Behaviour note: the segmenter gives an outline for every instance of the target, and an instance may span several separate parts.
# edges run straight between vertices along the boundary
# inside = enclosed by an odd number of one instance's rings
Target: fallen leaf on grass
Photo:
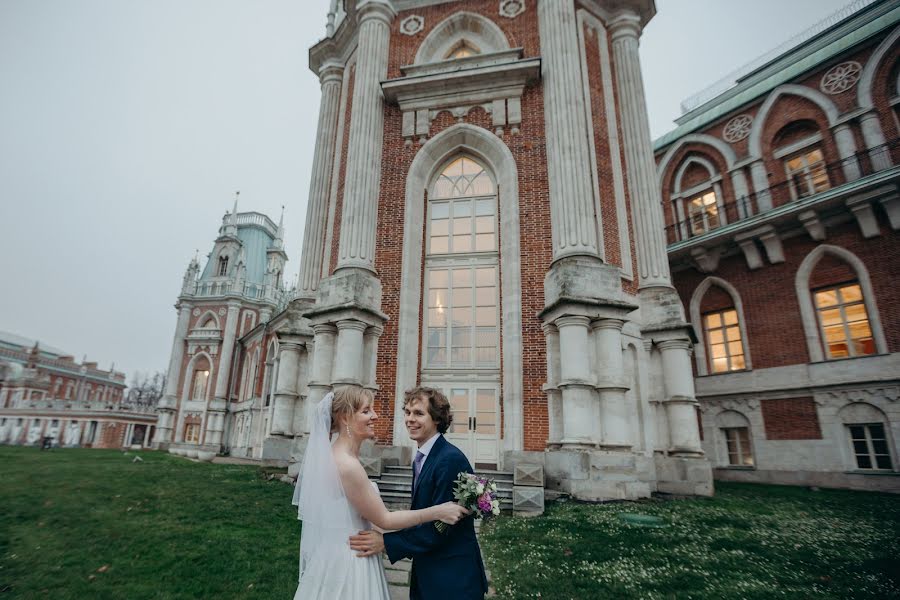
[[[109,567],[108,563],[107,565],[104,565],[97,569],[98,574],[99,573],[103,573],[106,572],[109,568]]]

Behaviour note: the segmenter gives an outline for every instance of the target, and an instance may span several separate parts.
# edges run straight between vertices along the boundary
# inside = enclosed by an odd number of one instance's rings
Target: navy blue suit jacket
[[[384,534],[384,543],[389,558],[392,563],[404,558],[413,558],[410,586],[410,600],[481,600],[487,591],[487,582],[479,548],[475,534],[473,517],[466,517],[454,526],[450,526],[443,534],[439,533],[431,521],[415,527]],[[468,460],[462,452],[440,435],[424,463],[413,493],[411,509],[415,510],[454,500],[453,495],[454,483],[460,472],[473,472]]]

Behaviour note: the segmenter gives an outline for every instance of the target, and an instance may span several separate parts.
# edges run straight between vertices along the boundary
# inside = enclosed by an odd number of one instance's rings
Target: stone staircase
[[[407,466],[385,466],[380,477],[371,477],[378,485],[382,499],[389,509],[408,509],[411,501],[412,468]],[[501,510],[510,512],[513,508],[513,472],[482,470],[476,470],[477,475],[493,479],[497,484]]]

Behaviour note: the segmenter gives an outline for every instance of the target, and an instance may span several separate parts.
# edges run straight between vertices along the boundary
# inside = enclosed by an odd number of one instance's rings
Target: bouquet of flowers
[[[454,497],[459,505],[473,512],[477,517],[484,518],[499,515],[500,511],[496,483],[491,479],[464,472],[460,472],[455,482]],[[443,534],[449,526],[445,522],[439,521],[434,521],[435,528]]]

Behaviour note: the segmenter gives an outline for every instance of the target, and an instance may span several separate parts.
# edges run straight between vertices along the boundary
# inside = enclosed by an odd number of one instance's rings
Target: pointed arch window
[[[190,399],[194,400],[205,400],[209,376],[209,372],[208,368],[203,370],[195,370],[193,376]]]
[[[424,368],[446,369],[497,368],[499,364],[499,256],[497,242],[497,209],[496,186],[481,164],[470,157],[462,156],[449,163],[434,182],[428,205],[428,220],[426,264],[427,309],[424,316],[425,347]]]
[[[218,260],[217,276],[225,276],[227,275],[229,259],[227,256],[220,256]]]
[[[827,356],[830,359],[834,359],[875,354],[876,350],[868,315],[859,283],[853,282],[847,284],[818,290],[814,292],[814,302]]]
[[[734,308],[705,314],[703,318],[705,333],[705,338],[707,343],[711,373],[720,373],[745,369],[744,350],[737,312]]]

